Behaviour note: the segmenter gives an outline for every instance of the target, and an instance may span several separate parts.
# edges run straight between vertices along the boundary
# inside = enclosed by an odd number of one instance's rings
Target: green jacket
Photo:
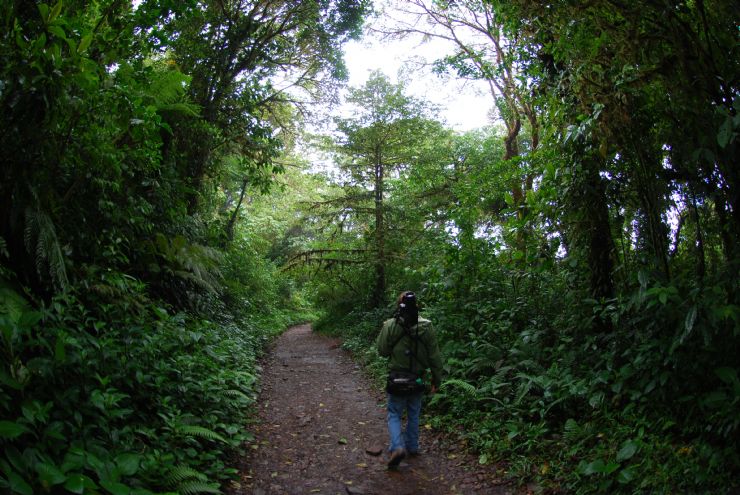
[[[383,357],[389,357],[389,370],[408,371],[411,361],[411,371],[420,375],[424,375],[424,370],[431,369],[433,386],[439,387],[442,376],[442,361],[434,330],[430,321],[420,317],[417,324],[409,329],[408,333],[416,337],[418,330],[418,343],[408,335],[400,324],[396,323],[395,317],[385,321],[377,340],[377,347],[379,355]],[[412,351],[415,357],[411,357],[407,350]],[[396,341],[395,346],[391,348]]]

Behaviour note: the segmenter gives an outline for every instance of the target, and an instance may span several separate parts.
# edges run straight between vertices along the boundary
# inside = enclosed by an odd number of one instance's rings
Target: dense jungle
[[[255,441],[263,354],[291,324],[310,322],[316,332],[338,340],[371,378],[381,383],[386,369],[374,341],[401,290],[415,290],[438,335],[447,375],[425,407],[426,426],[464,443],[478,469],[494,469],[513,485],[539,493],[737,493],[740,488],[740,137],[740,10],[729,0],[628,1],[408,0],[385,4],[378,0],[0,0],[0,494],[60,493],[128,495],[222,493],[239,477],[240,463]],[[467,131],[454,130],[441,118],[439,107],[409,92],[406,83],[379,69],[360,86],[349,85],[344,45],[367,38],[444,40],[451,48],[433,61],[433,75],[441,80],[482,82],[488,88],[489,124]]]

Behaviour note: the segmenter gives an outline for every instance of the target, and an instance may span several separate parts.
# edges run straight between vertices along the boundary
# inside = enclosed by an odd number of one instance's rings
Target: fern
[[[165,480],[168,486],[173,487],[179,486],[183,481],[194,478],[203,482],[207,481],[207,476],[187,466],[180,465],[172,469],[168,474]]]
[[[477,391],[480,394],[486,393],[493,394],[497,393],[500,389],[511,386],[510,382],[498,382],[493,378],[486,381]]]
[[[493,381],[498,382],[502,382],[505,380],[503,380],[506,374],[512,369],[514,369],[510,366],[502,366],[495,374],[492,379]]]
[[[513,404],[519,405],[527,394],[531,391],[535,382],[535,378],[525,374],[521,373],[517,374],[517,376],[521,381],[518,389],[518,393],[516,398]]]
[[[571,443],[575,443],[581,435],[581,429],[577,422],[572,418],[570,418],[565,422],[563,435],[565,440]]]
[[[193,274],[198,284],[210,291],[216,293],[220,292],[219,288],[221,275],[219,268],[219,262],[221,259],[221,253],[216,249],[198,244],[189,244],[180,249],[177,254],[177,260],[186,270]]]
[[[158,113],[163,114],[167,113],[184,115],[191,117],[196,117],[200,115],[200,106],[187,101],[187,87],[190,82],[190,77],[178,71],[168,67],[169,68],[161,68],[157,71],[146,92],[146,96],[153,100]]]
[[[148,94],[156,100],[159,106],[171,105],[177,103],[184,98],[186,90],[186,86],[189,82],[189,77],[182,73],[176,70],[161,70],[156,72],[156,76],[150,83]]]
[[[216,484],[209,484],[205,482],[201,481],[188,481],[181,484],[177,487],[177,492],[186,495],[192,495],[201,493],[220,494],[222,493]]]
[[[219,441],[224,443],[228,443],[226,439],[214,431],[204,427],[195,425],[181,425],[177,428],[180,432],[186,435],[209,440],[214,441]]]
[[[194,117],[197,117],[199,114],[198,108],[195,104],[181,103],[174,103],[170,104],[162,104],[157,107],[158,112],[168,112],[179,113]]]
[[[28,207],[25,213],[26,225],[24,235],[25,246],[28,251],[36,254],[36,267],[39,275],[43,275],[47,270],[55,286],[64,292],[69,285],[63,253],[57,237],[54,225],[50,217],[38,208]]]
[[[222,393],[225,397],[236,398],[247,400],[252,400],[249,396],[242,392],[238,390],[232,389],[227,389],[229,390],[224,390]]]
[[[220,293],[220,280],[222,276],[219,267],[222,256],[221,252],[216,249],[198,244],[190,244],[183,236],[179,235],[171,239],[160,233],[156,233],[154,241],[148,241],[147,247],[150,252],[160,257],[165,263],[164,268],[177,277],[201,287],[212,293]]]
[[[465,392],[473,396],[477,395],[478,391],[476,387],[462,380],[456,379],[449,379],[442,384],[446,386],[449,385],[454,386],[460,388]]]

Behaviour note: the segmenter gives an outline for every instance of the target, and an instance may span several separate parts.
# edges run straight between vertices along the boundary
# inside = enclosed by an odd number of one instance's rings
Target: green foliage
[[[537,290],[537,298],[524,298],[497,282],[493,271],[481,275],[486,281],[476,289],[479,298],[459,305],[458,286],[430,287],[421,296],[443,344],[448,376],[439,392],[430,399],[431,423],[459,433],[461,425],[464,437],[480,452],[481,463],[506,463],[512,478],[531,478],[569,492],[657,492],[723,490],[732,485],[733,467],[740,461],[732,445],[738,433],[737,369],[731,352],[696,353],[706,340],[720,342],[728,335],[689,333],[681,345],[676,345],[689,326],[702,325],[689,313],[672,312],[669,300],[662,304],[658,294],[638,305],[629,300],[607,307],[587,302],[576,316],[577,301],[562,302],[566,279],[544,274],[518,289],[525,294]],[[345,347],[352,351],[381,383],[386,369],[374,350],[374,340],[384,315],[352,313],[342,317],[336,306],[317,328],[336,332],[345,338]],[[591,335],[583,331],[598,313],[605,311],[629,337]],[[712,315],[714,303],[704,302],[699,313]],[[710,376],[695,373],[695,369],[710,370]],[[679,403],[681,412],[665,405]],[[676,303],[683,288],[675,288]],[[737,327],[730,315],[725,322]],[[676,333],[664,332],[672,326]]]
[[[706,81],[704,97],[684,86],[684,75],[643,66],[647,53],[622,37],[642,33],[644,14],[627,6],[556,4],[557,17],[541,20],[539,8],[524,2],[492,3],[523,51],[519,53],[542,113],[539,145],[511,155],[505,133],[482,132],[436,140],[433,154],[420,145],[411,166],[401,171],[384,199],[388,211],[404,213],[391,217],[399,235],[388,242],[400,260],[388,264],[388,291],[415,289],[440,336],[448,377],[431,401],[432,423],[461,435],[479,452],[480,463],[501,463],[513,479],[538,481],[544,491],[584,493],[722,493],[736,490],[740,461],[737,453],[739,408],[737,355],[740,326],[738,316],[736,219],[732,219],[735,176],[725,165],[734,159],[732,97],[719,97],[718,83]],[[353,296],[352,286],[371,287],[373,274],[345,266],[316,283],[315,300],[325,313],[315,327],[343,336],[345,344],[381,382],[385,366],[373,349],[383,313],[365,312],[366,298]],[[688,20],[687,12],[705,7],[687,3],[686,9],[657,22],[669,41],[651,54],[663,61],[681,59],[677,46],[705,46],[697,24],[702,12]],[[729,26],[716,16],[728,6],[721,2],[705,21],[725,39]],[[723,50],[728,66],[702,68],[703,73],[736,71],[736,60]],[[690,127],[673,125],[677,114],[706,124]],[[668,86],[683,96],[664,100]],[[678,35],[676,22],[695,31]],[[566,25],[573,37],[562,37]]]
[[[177,490],[180,493],[187,495],[193,495],[201,493],[207,493],[218,494],[222,493],[217,485],[209,484],[199,481],[187,481],[178,485]]]
[[[99,313],[86,310],[81,300],[71,294],[58,298],[42,313],[34,312],[21,296],[6,288],[2,313],[3,351],[7,364],[3,370],[1,405],[6,420],[0,424],[0,433],[6,445],[6,480],[21,479],[31,487],[39,484],[100,485],[109,490],[119,486],[146,487],[150,489],[216,493],[217,485],[205,480],[220,481],[234,473],[221,462],[227,453],[238,451],[252,436],[244,429],[255,394],[255,358],[263,341],[262,330],[244,330],[236,325],[193,320],[181,314],[170,316],[164,309],[151,305],[138,315],[130,314],[124,321],[115,312]],[[162,472],[172,473],[163,479]]]
[[[37,209],[28,208],[25,217],[25,243],[28,251],[36,254],[36,268],[39,276],[49,274],[55,286],[63,290],[67,288],[69,283],[63,254],[52,221],[48,215]]]
[[[263,2],[218,4],[168,1],[125,2],[10,2],[0,16],[0,146],[3,150],[0,184],[0,490],[12,493],[218,493],[218,485],[236,473],[226,464],[251,437],[245,426],[254,403],[258,353],[284,325],[321,315],[316,328],[344,336],[345,344],[381,380],[385,367],[372,346],[380,324],[393,310],[383,304],[404,288],[418,291],[443,345],[448,377],[430,404],[435,425],[460,430],[485,462],[506,462],[509,475],[540,482],[545,490],[580,493],[716,492],[737,490],[740,424],[738,253],[738,66],[736,8],[727,1],[662,3],[552,2],[543,18],[541,4],[517,0],[433,4],[436,22],[449,32],[484,21],[477,39],[437,65],[497,85],[494,101],[505,126],[457,136],[430,118],[425,106],[378,74],[349,96],[362,109],[339,122],[334,150],[342,173],[330,180],[296,171],[287,121],[301,121],[274,81],[286,75],[305,98],[330,90],[345,75],[339,47],[358,32],[367,2],[291,2],[273,12]]]
[[[357,108],[352,116],[334,119],[337,129],[334,143],[327,146],[336,164],[336,176],[330,182],[323,195],[303,210],[303,223],[312,229],[303,235],[311,240],[294,251],[289,268],[303,267],[305,271],[315,268],[328,276],[314,285],[315,298],[326,308],[336,305],[353,304],[365,309],[382,307],[389,299],[388,275],[398,268],[405,251],[404,245],[422,230],[421,218],[409,225],[402,198],[404,182],[411,178],[417,164],[430,161],[447,150],[436,148],[450,139],[450,133],[429,116],[432,110],[429,105],[405,94],[404,84],[394,84],[381,72],[373,72],[364,86],[351,89],[347,100]]]
[[[171,239],[158,232],[152,241],[145,241],[142,252],[146,255],[141,260],[147,268],[145,275],[152,278],[152,289],[163,299],[181,307],[197,308],[202,305],[202,298],[217,296],[221,290],[221,274],[219,264],[224,256],[216,248],[188,242],[184,236],[178,235]]]
[[[341,43],[356,35],[368,6],[363,2],[308,2],[275,10],[232,5],[203,7],[192,2],[10,2],[4,2],[0,22],[0,144],[4,150],[0,172],[0,449],[0,490],[4,493],[100,493],[145,495],[155,493],[219,493],[220,485],[237,474],[231,463],[251,437],[247,429],[255,398],[257,375],[256,357],[272,336],[311,312],[302,295],[269,259],[257,228],[237,222],[243,209],[230,200],[236,182],[244,193],[264,194],[284,167],[275,160],[283,147],[281,123],[272,115],[295,115],[283,93],[274,90],[270,79],[291,72],[306,77],[295,83],[310,91],[321,78],[326,89],[342,74]],[[234,218],[235,240],[224,234],[225,217]],[[220,41],[202,35],[204,28],[214,34],[229,31]],[[233,52],[220,45],[233,40]]]

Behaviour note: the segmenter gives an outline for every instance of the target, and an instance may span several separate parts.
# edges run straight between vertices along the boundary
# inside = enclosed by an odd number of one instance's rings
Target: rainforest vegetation
[[[644,1],[406,0],[386,14],[366,0],[58,0],[0,0],[0,489],[0,493],[218,494],[236,474],[239,455],[248,445],[259,380],[258,357],[269,340],[293,322],[312,321],[317,330],[337,334],[370,371],[380,375],[383,366],[372,345],[400,290],[415,290],[439,335],[448,376],[428,407],[431,426],[460,436],[486,465],[519,482],[535,481],[547,493],[726,493],[740,486],[740,167],[740,19],[734,1]],[[410,95],[403,85],[376,71],[363,86],[346,88],[342,45],[361,36],[363,25],[374,13],[387,16],[378,26],[386,37],[444,38],[453,48],[434,63],[440,76],[486,82],[495,111],[490,126],[464,133],[449,129],[433,105]],[[344,94],[354,112],[336,113],[329,131],[307,136],[305,124],[314,109]],[[330,157],[331,167],[317,167],[318,156]]]

